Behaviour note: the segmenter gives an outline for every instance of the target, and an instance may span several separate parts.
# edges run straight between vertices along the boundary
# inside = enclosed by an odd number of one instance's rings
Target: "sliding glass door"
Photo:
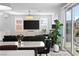
[[[73,48],[74,46],[73,51],[74,56],[75,55],[79,55],[79,5],[77,5],[73,7],[73,11],[74,15],[73,24],[74,25],[73,28],[73,39],[74,37],[73,42]]]
[[[75,55],[79,55],[79,4],[78,4],[74,6],[70,8],[70,9],[66,11],[66,34],[65,47],[68,51]]]
[[[67,10],[69,11],[66,11],[66,41],[65,44],[66,42],[65,47],[70,53],[71,51],[71,47],[72,35],[72,25],[71,14],[71,10]]]

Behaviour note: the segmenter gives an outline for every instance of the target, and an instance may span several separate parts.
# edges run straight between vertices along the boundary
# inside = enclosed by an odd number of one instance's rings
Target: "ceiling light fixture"
[[[32,20],[33,18],[32,14],[31,16],[30,13],[31,11],[29,9],[28,14],[25,18],[28,20]]]
[[[0,10],[12,10],[12,8],[7,6],[1,5],[0,6]]]

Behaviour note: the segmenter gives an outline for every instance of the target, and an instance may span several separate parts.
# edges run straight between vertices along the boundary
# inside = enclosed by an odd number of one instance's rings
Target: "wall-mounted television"
[[[39,20],[24,20],[23,27],[25,29],[39,29]]]

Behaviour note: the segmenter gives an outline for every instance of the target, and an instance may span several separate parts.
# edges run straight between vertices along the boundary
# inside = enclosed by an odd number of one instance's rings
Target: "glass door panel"
[[[71,52],[71,47],[72,35],[72,25],[71,14],[71,10],[68,10],[66,13],[66,39],[65,46],[68,51]]]
[[[73,49],[74,53],[73,51],[74,55],[79,55],[79,5],[75,5],[77,6],[73,7],[74,16],[73,23],[74,27],[73,28],[73,39],[74,37],[73,42],[73,46],[74,48]]]

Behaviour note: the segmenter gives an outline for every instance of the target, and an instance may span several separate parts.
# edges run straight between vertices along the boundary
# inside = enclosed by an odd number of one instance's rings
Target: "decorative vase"
[[[59,48],[58,44],[54,44],[53,49],[54,52],[59,52]]]
[[[18,39],[18,43],[21,43],[21,39]]]
[[[24,36],[21,34],[20,35],[16,35],[18,36],[16,37],[18,41],[18,43],[21,43],[21,39],[22,41]]]

